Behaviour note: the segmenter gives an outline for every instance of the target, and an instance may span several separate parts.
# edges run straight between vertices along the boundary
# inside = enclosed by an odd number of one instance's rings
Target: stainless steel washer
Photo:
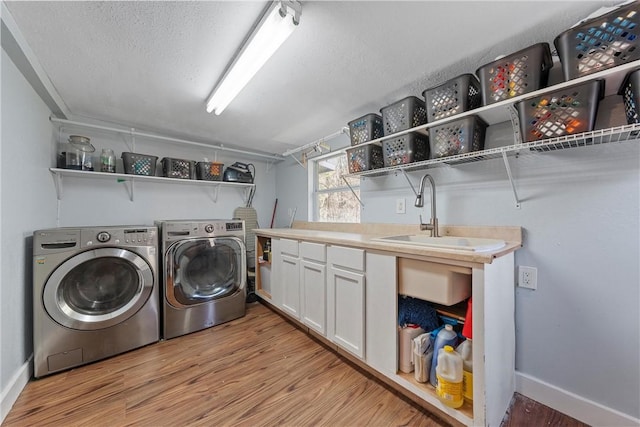
[[[118,354],[159,341],[159,298],[157,265],[158,227],[136,226],[61,228],[35,231],[33,245],[34,374],[36,378]]]
[[[183,221],[160,221],[156,222],[160,229],[161,237],[162,277],[162,337],[168,339],[194,332],[241,317],[245,315],[246,284],[247,276],[244,220],[185,220]]]

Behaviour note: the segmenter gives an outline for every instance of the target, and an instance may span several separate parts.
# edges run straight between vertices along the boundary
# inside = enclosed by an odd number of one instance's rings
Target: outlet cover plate
[[[405,214],[406,212],[406,208],[405,199],[403,198],[398,198],[396,201],[396,213],[399,214]]]
[[[537,269],[534,267],[523,266],[519,266],[518,275],[518,286],[521,287],[533,290],[537,289]]]

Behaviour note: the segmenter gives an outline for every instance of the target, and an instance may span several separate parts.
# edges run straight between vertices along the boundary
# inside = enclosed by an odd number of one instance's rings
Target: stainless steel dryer
[[[162,279],[162,334],[165,340],[200,330],[241,317],[245,315],[246,284],[247,276],[244,220],[185,220],[183,221],[157,221],[161,235]]]
[[[137,226],[62,228],[35,231],[33,245],[34,370],[36,378],[118,354],[159,341],[159,292],[157,264],[158,232],[157,227]]]

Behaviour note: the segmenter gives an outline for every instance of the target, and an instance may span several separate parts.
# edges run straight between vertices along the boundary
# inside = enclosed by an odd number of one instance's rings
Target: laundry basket
[[[383,166],[383,160],[382,147],[370,143],[369,145],[359,146],[346,150],[348,168],[350,173],[355,173],[380,168]]]
[[[487,125],[481,118],[475,115],[470,115],[463,118],[451,121],[441,125],[435,126],[430,129],[430,139],[429,137],[432,158],[438,158],[456,155],[474,151],[478,151],[484,149],[484,144]]]
[[[386,167],[416,162],[429,159],[429,138],[422,134],[415,132],[411,132],[394,138],[387,139],[382,142],[384,157],[384,166]]]
[[[640,69],[628,73],[619,90],[618,94],[622,95],[624,103],[627,121],[628,124],[633,124],[640,123]]]
[[[554,41],[555,46],[561,61],[563,73],[565,80],[573,79],[640,59],[640,52],[638,48],[640,24],[640,3],[636,1],[628,5],[622,6],[612,11],[584,22],[560,34]]]
[[[377,139],[383,136],[383,129],[382,116],[372,113],[349,122],[348,124],[350,133],[351,145],[356,145],[376,139]]]
[[[142,154],[129,152],[124,152],[120,155],[123,161],[124,170],[125,174],[129,174],[151,176],[155,176],[156,172],[156,165],[158,157],[156,156]]]
[[[389,135],[427,123],[427,114],[424,101],[414,96],[410,96],[381,109],[384,135]]]
[[[547,86],[549,71],[553,65],[550,49],[548,43],[539,43],[487,64],[479,68],[476,73],[480,81],[483,105],[487,105],[511,98],[543,88]]]
[[[590,131],[594,129],[599,100],[603,97],[604,80],[593,80],[588,82],[568,87],[560,90],[552,91],[536,97],[516,102],[523,139],[527,142]]]
[[[183,179],[195,179],[195,162],[190,160],[172,158],[164,157],[161,162],[163,167],[163,174],[165,177]]]
[[[427,112],[427,121],[431,122],[458,114],[473,109],[478,108],[481,104],[481,90],[479,80],[472,74],[464,74],[442,84],[424,91],[423,94],[425,101]]]
[[[217,162],[197,162],[196,166],[197,174],[197,178],[200,180],[214,181],[218,181],[222,180],[223,168],[223,163]]]

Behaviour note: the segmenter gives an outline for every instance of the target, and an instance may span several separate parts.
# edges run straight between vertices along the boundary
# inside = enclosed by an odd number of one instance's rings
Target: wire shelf
[[[640,136],[640,124],[632,124],[577,134],[548,139],[516,144],[479,151],[460,154],[447,157],[388,167],[355,173],[345,176],[372,177],[387,175],[401,170],[410,171],[445,165],[455,165],[500,158],[506,155],[524,154],[532,152],[547,152],[565,149],[612,143],[617,143],[638,140]]]

